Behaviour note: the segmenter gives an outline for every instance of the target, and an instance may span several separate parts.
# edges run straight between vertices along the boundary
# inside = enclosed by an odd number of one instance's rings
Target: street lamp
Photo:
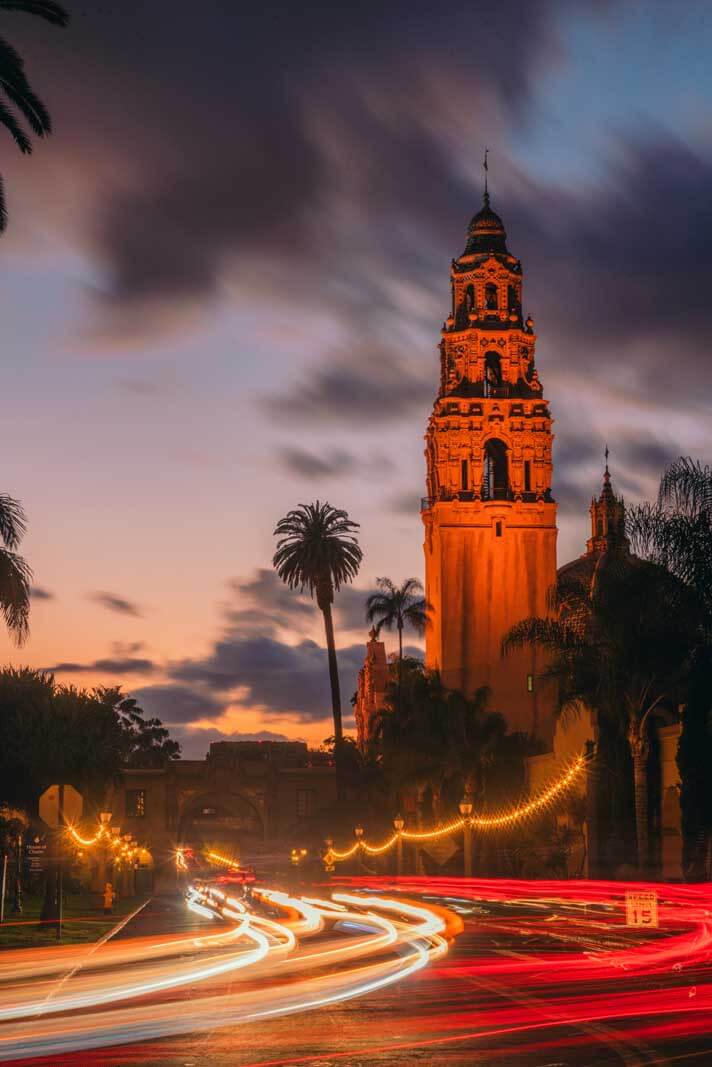
[[[393,823],[397,836],[396,846],[397,858],[397,876],[402,876],[403,860],[403,850],[402,833],[405,824],[404,820],[399,813],[394,819]]]
[[[111,812],[105,811],[99,813],[101,839],[99,853],[99,868],[98,872],[99,892],[102,903],[103,903],[107,869],[107,845],[102,835],[109,833],[109,823],[112,816]]]
[[[464,862],[464,875],[468,878],[472,878],[472,827],[471,818],[473,807],[469,794],[466,793],[459,805],[459,810],[463,818],[463,840]]]

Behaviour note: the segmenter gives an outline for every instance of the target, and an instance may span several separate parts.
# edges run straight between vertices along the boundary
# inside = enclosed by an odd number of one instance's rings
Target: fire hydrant
[[[105,885],[103,895],[103,908],[104,914],[111,914],[113,909],[113,903],[115,898],[115,894],[111,883],[107,882]]]

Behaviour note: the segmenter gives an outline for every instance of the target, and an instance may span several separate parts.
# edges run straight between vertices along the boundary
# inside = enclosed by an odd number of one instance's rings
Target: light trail
[[[430,878],[336,879],[329,895],[294,896],[269,888],[255,889],[253,906],[211,884],[193,888],[188,901],[213,919],[210,934],[187,938],[142,938],[107,947],[106,958],[94,960],[51,999],[51,1009],[38,1007],[63,967],[76,961],[75,949],[40,951],[34,977],[29,953],[6,953],[0,988],[0,1060],[45,1057],[191,1033],[215,1033],[220,1027],[247,1026],[243,1057],[257,1034],[272,1033],[250,1025],[339,1003],[386,989],[430,965],[419,980],[430,993],[420,1003],[410,988],[406,1032],[399,1041],[390,1041],[390,1031],[369,1027],[345,1037],[349,1052],[333,1049],[333,1029],[323,1029],[324,1054],[334,1059],[392,1053],[397,1058],[410,1048],[487,1050],[493,1047],[537,1054],[599,1041],[623,1048],[636,1042],[705,1037],[712,1008],[712,886]],[[653,889],[658,891],[661,930],[638,932],[625,928],[624,891]],[[463,915],[481,948],[445,957],[448,944],[462,929]],[[249,1059],[252,1065],[312,1062],[315,1055],[277,1057]],[[513,935],[522,939],[522,951],[511,952],[492,947]],[[299,1046],[300,1038],[288,1029],[275,1040]],[[176,999],[187,981],[191,986],[191,999]],[[422,1004],[442,1006],[423,1013]]]
[[[64,994],[46,1002],[48,981],[34,982],[27,962],[20,966],[22,981],[11,966],[3,971],[0,993],[0,1060],[46,1056],[254,1021],[301,1012],[361,996],[401,980],[447,952],[443,918],[426,905],[345,894],[342,902],[306,900],[270,889],[255,890],[255,897],[280,912],[280,921],[261,915],[212,886],[190,890],[186,905],[202,917],[232,922],[231,928],[214,938],[193,938],[191,958],[176,958],[175,942],[141,938],[132,957],[129,943],[112,956],[111,966],[87,967]],[[256,987],[247,985],[227,994],[214,992],[215,983],[240,969],[259,982]],[[206,991],[180,1003],[180,1011],[166,1011],[171,993],[180,986],[200,984]],[[39,959],[40,977],[47,976],[48,960]],[[62,954],[54,952],[50,966],[57,966]],[[319,944],[308,945],[309,938],[321,937]],[[187,938],[179,942],[184,952]]]

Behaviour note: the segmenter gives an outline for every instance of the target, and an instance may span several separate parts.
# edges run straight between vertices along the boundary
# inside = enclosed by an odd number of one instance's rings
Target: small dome
[[[485,192],[483,208],[472,218],[468,228],[468,242],[466,250],[466,254],[486,252],[507,252],[506,243],[506,233],[502,219],[490,208],[489,195]]]

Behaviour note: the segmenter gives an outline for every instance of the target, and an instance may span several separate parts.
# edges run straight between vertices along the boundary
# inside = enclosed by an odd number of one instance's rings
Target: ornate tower
[[[465,251],[451,266],[452,309],[442,329],[440,386],[426,434],[427,496],[422,502],[425,542],[426,597],[433,610],[426,635],[426,664],[440,671],[445,686],[468,693],[485,684],[491,688],[491,707],[505,715],[510,728],[549,738],[550,702],[536,681],[542,654],[528,649],[502,659],[501,640],[510,627],[525,617],[547,614],[547,594],[556,577],[556,506],[551,496],[553,423],[535,365],[535,337],[532,319],[522,317],[522,270],[520,262],[508,252],[505,228],[485,192],[483,209],[471,220]]]

